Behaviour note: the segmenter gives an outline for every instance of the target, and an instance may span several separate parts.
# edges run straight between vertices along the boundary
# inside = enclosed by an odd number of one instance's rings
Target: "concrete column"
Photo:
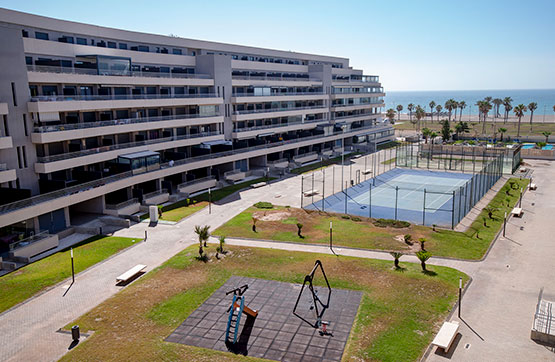
[[[65,207],[64,209],[64,213],[65,219],[66,227],[69,227],[71,224],[70,218],[69,207]]]
[[[35,234],[38,234],[40,231],[39,219],[38,217],[34,217],[33,220],[34,230]]]

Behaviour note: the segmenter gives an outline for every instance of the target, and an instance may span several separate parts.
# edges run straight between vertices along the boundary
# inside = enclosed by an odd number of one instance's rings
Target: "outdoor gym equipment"
[[[329,306],[331,294],[331,288],[320,260],[316,260],[315,264],[311,272],[307,275],[306,275],[293,310],[293,314],[314,328],[319,328],[322,326],[326,326],[330,323],[322,321],[323,314]],[[307,285],[311,295],[311,302],[310,309],[314,310],[316,321],[312,323],[296,312],[298,305],[305,287]],[[319,267],[326,283],[328,291],[327,300],[325,303],[321,300],[313,285],[314,274]]]
[[[248,284],[245,285],[227,292],[226,295],[233,293],[233,299],[231,305],[228,310],[229,316],[225,334],[225,341],[235,344],[237,341],[238,331],[242,314],[242,313],[246,313],[249,318],[249,316],[254,318],[258,315],[258,311],[250,309],[250,308],[244,305],[244,294],[248,288]],[[233,330],[233,339],[231,340],[229,339],[231,330]]]

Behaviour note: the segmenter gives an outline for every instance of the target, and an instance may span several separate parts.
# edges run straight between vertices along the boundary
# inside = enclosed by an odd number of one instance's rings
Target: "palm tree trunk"
[[[530,131],[532,131],[532,126],[533,128],[532,124],[533,116],[533,111],[531,111],[530,120]]]
[[[521,120],[521,116],[519,116],[518,122],[518,126],[517,137],[520,137],[520,130]]]

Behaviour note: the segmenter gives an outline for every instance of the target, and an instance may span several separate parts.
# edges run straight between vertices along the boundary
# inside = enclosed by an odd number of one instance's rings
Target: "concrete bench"
[[[446,353],[448,351],[457,334],[459,328],[459,324],[456,320],[452,322],[444,322],[438,333],[431,344],[443,349]]]
[[[512,215],[516,217],[521,217],[523,214],[523,210],[524,209],[516,207],[518,208],[513,208],[513,210],[511,212]]]
[[[251,188],[257,188],[265,186],[268,183],[264,182],[261,182],[253,184],[252,183]]]
[[[367,169],[363,171],[362,174],[365,175],[371,174],[373,172],[369,169]]]
[[[537,189],[537,185],[534,183],[530,183],[529,186],[529,190],[535,190]]]
[[[318,194],[318,190],[308,190],[303,192],[304,196],[307,197],[311,196],[316,195]]]
[[[527,170],[527,168],[525,167],[520,167],[519,171],[522,172],[526,172]]]
[[[138,264],[116,278],[116,283],[120,283],[121,282],[125,283],[126,282],[141,272],[146,268],[146,265]]]

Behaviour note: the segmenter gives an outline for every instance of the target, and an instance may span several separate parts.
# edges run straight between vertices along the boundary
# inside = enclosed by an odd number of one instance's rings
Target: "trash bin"
[[[74,325],[71,329],[71,332],[73,341],[78,341],[80,338],[80,332],[79,327],[78,325]]]

